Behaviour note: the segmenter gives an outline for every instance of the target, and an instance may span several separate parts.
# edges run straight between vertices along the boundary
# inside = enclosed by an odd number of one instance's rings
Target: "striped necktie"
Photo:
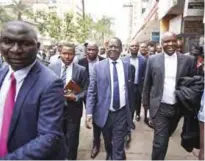
[[[67,66],[65,65],[63,69],[63,70],[61,77],[62,81],[63,79],[64,87],[66,84],[66,76],[67,70]]]

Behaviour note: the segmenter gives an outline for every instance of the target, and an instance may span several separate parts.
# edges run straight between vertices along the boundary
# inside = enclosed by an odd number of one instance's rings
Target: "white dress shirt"
[[[24,80],[29,72],[36,62],[35,60],[35,62],[28,66],[22,69],[18,70],[14,72],[10,66],[9,69],[9,70],[4,79],[2,85],[0,89],[0,136],[1,134],[3,117],[4,111],[4,107],[6,99],[7,94],[9,90],[11,79],[11,74],[14,73],[14,76],[16,80],[16,89],[15,102],[19,93],[19,91],[24,81]]]
[[[73,67],[73,63],[71,63],[71,64],[67,66],[66,73],[66,84],[71,80],[72,80]],[[65,66],[65,65],[61,60],[61,78],[63,73]]]
[[[124,68],[122,60],[120,58],[115,61],[117,62],[116,65],[118,75],[119,87],[120,105],[120,108],[124,107],[126,104],[125,91],[126,93],[125,88],[126,88],[125,84],[125,81]],[[111,100],[110,109],[111,111],[115,111],[113,107],[113,89],[114,91],[113,81],[114,77],[113,79],[113,60],[109,59],[110,72],[111,84]]]
[[[133,58],[135,57],[131,57],[130,62],[135,68],[135,77],[134,84],[138,84],[138,80],[139,66],[139,58],[137,57]]]
[[[173,105],[174,104],[176,103],[176,98],[175,94],[176,84],[177,66],[177,54],[175,53],[171,56],[164,54],[164,69],[165,67],[164,74],[164,84],[162,100],[161,102]]]

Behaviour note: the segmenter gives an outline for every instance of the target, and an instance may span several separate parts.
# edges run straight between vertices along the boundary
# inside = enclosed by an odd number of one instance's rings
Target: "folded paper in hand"
[[[72,80],[68,82],[64,89],[66,91],[64,92],[68,94],[71,93],[77,94],[81,92],[81,89],[79,85],[75,83],[76,82]]]

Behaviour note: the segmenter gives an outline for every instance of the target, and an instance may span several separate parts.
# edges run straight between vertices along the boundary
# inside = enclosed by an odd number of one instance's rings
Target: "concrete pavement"
[[[146,125],[143,121],[143,118],[141,118],[140,122],[135,122],[136,128],[132,133],[132,141],[130,145],[130,148],[126,150],[127,159],[130,160],[150,160],[151,158],[152,143],[153,137],[153,130]],[[180,136],[181,132],[182,120],[181,120],[177,129],[173,135],[170,139],[169,146],[166,158],[168,160],[197,160],[197,157],[192,154],[194,153],[189,153],[184,150],[180,145]],[[84,122],[84,118],[82,118],[80,137],[80,140],[78,158],[80,160],[90,160],[90,153],[92,146],[92,130],[89,130],[85,128]],[[97,160],[104,160],[106,156],[103,143],[103,138],[101,137],[102,138],[100,154],[99,152],[98,156],[94,159]]]

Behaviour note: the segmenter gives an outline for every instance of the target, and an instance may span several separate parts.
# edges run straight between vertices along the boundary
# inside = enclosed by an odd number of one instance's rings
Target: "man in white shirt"
[[[164,53],[154,55],[149,57],[147,64],[144,84],[143,93],[143,104],[145,109],[150,108],[150,115],[153,122],[154,133],[154,137],[152,155],[152,160],[164,160],[166,155],[169,139],[170,134],[172,134],[175,129],[177,125],[180,114],[177,100],[176,99],[175,92],[177,85],[177,81],[180,77],[193,76],[195,73],[195,62],[193,57],[188,56],[181,54],[177,54],[176,49],[177,51],[177,39],[175,34],[170,32],[166,32],[162,38],[162,45]]]
[[[93,119],[98,126],[102,128],[105,146],[106,152],[107,153],[106,160],[125,160],[126,158],[124,146],[125,137],[132,124],[131,108],[130,101],[130,90],[132,90],[132,85],[134,81],[134,67],[128,63],[124,62],[120,59],[120,55],[122,51],[122,44],[121,40],[115,37],[110,39],[108,43],[108,53],[109,58],[101,61],[94,66],[93,72],[91,72],[89,86],[87,93],[86,106],[86,127],[91,128]]]
[[[64,115],[63,122],[64,123],[63,130],[66,137],[66,141],[68,150],[67,153],[67,157],[65,157],[69,160],[76,160],[77,158],[77,154],[79,141],[80,125],[82,115],[83,107],[83,101],[85,98],[86,93],[88,84],[88,75],[85,68],[73,62],[75,55],[75,46],[72,44],[68,44],[64,43],[66,44],[62,44],[62,49],[60,55],[60,59],[54,63],[49,66],[63,81],[65,87],[69,82],[73,81],[76,84],[82,89],[79,93],[75,93],[75,92],[68,95],[65,95]]]

